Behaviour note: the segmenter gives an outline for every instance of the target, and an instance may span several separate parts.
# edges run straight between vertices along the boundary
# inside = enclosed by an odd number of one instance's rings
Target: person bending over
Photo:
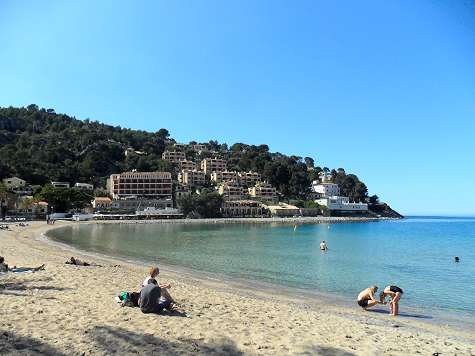
[[[389,296],[391,300],[390,303],[390,313],[393,317],[398,315],[399,308],[398,303],[403,293],[403,291],[400,287],[396,286],[387,286],[380,294],[380,301],[384,303],[386,296]]]
[[[386,304],[382,301],[378,301],[375,297],[375,293],[377,292],[378,288],[377,286],[371,286],[360,292],[357,298],[357,304],[365,310],[378,304]]]

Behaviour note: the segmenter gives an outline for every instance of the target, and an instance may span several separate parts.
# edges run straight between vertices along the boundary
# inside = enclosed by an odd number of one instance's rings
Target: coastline
[[[145,315],[136,308],[118,308],[112,297],[122,290],[135,291],[148,270],[145,266],[104,256],[93,256],[78,251],[73,253],[81,258],[98,263],[107,267],[80,267],[64,265],[64,261],[71,255],[71,251],[36,238],[50,229],[70,225],[65,221],[53,226],[35,222],[24,228],[15,226],[13,231],[0,231],[0,253],[12,264],[21,265],[46,263],[46,271],[3,278],[0,283],[8,282],[10,287],[0,290],[2,313],[13,317],[0,321],[2,332],[9,334],[0,338],[0,353],[9,353],[18,350],[16,338],[28,347],[36,347],[44,351],[50,348],[65,353],[103,354],[113,352],[106,347],[116,347],[115,351],[149,353],[153,350],[171,353],[234,353],[257,354],[294,353],[404,354],[441,352],[445,354],[471,354],[474,347],[473,332],[402,317],[390,318],[386,313],[366,312],[321,298],[308,298],[274,290],[261,290],[260,286],[244,288],[242,283],[209,279],[198,279],[194,273],[189,275],[163,268],[161,278],[172,283],[172,292],[177,300],[192,317],[186,318]],[[103,345],[100,340],[114,342],[114,346]],[[15,311],[13,316],[4,308],[8,305]],[[132,335],[134,342],[130,342],[124,335]],[[33,303],[23,307],[26,300]],[[19,283],[24,289],[14,288]]]
[[[139,220],[99,220],[85,221],[81,223],[101,223],[124,224],[159,224],[163,223],[186,224],[195,224],[236,223],[267,223],[290,224],[312,224],[335,223],[368,222],[374,222],[390,220],[399,220],[402,218],[376,217],[329,217],[320,216],[316,217],[293,217],[249,218],[209,218],[191,219],[187,218],[181,219],[161,219]]]

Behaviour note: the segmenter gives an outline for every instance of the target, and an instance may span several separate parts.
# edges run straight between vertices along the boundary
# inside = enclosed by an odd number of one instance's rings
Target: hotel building
[[[114,174],[110,176],[109,185],[110,194],[114,199],[129,198],[135,197],[139,198],[148,198],[171,199],[172,195],[172,178],[170,172],[139,172],[133,171],[119,174]]]

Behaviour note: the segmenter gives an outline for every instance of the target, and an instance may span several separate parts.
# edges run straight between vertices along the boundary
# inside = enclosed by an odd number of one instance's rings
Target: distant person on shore
[[[399,308],[398,303],[403,293],[403,291],[400,287],[396,286],[387,286],[380,294],[380,302],[384,302],[386,296],[389,296],[391,298],[390,305],[390,315],[395,316],[399,315],[398,314]]]
[[[17,273],[22,272],[35,272],[41,270],[43,270],[45,266],[44,264],[40,266],[36,267],[19,267],[13,266],[11,269],[5,262],[4,256],[0,256],[0,272],[1,272],[5,273],[10,271],[11,272]]]
[[[378,301],[375,297],[375,293],[377,292],[378,288],[377,286],[371,286],[360,292],[357,298],[357,304],[365,310],[378,304],[386,304],[382,301]]]
[[[89,263],[73,257],[72,257],[67,261],[64,263],[67,264],[81,266],[92,266],[101,267],[100,265],[94,264]]]
[[[320,250],[323,251],[327,251],[328,249],[327,245],[326,244],[325,240],[323,240],[320,244]]]
[[[159,268],[157,267],[151,267],[149,274],[145,279],[142,284],[142,288],[146,287],[147,285],[152,284],[159,286],[161,288],[161,292],[160,299],[162,302],[167,301],[171,302],[169,303],[174,303],[174,301],[169,292],[170,287],[172,286],[170,284],[160,283],[158,282],[157,278],[159,274]]]

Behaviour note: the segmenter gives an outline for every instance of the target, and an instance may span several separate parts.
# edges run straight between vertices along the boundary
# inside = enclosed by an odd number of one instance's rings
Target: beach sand
[[[316,301],[312,303],[277,293],[271,294],[237,287],[217,281],[208,281],[161,270],[160,281],[172,283],[172,294],[186,312],[188,316],[142,314],[139,308],[119,307],[113,298],[121,291],[136,291],[147,273],[147,267],[112,259],[92,257],[73,252],[38,239],[41,233],[52,227],[42,222],[35,222],[26,227],[12,226],[10,231],[0,231],[0,253],[10,265],[27,266],[46,264],[46,270],[28,274],[8,274],[0,277],[0,354],[56,354],[63,355],[142,354],[244,354],[283,355],[287,354],[332,355],[431,355],[437,352],[444,354],[473,355],[475,351],[474,331],[400,317],[394,318],[385,313],[365,312],[356,306],[348,307]],[[63,264],[72,255],[87,261],[99,263],[104,267],[80,267]],[[71,222],[57,222],[55,228]]]

